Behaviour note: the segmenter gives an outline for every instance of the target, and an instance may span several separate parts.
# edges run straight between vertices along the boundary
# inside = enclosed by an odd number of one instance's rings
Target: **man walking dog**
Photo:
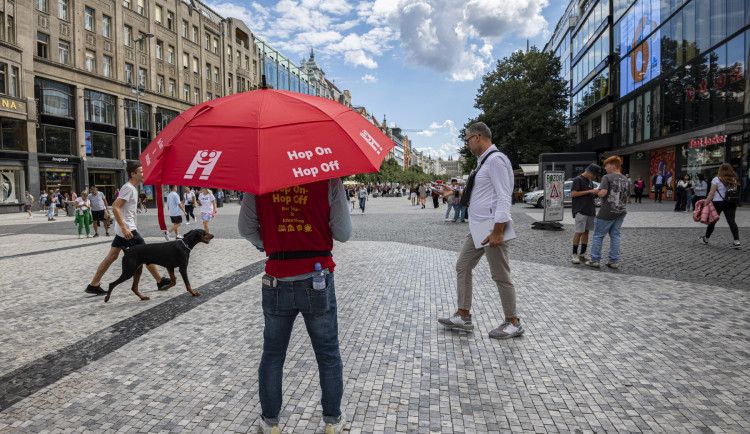
[[[334,285],[334,265],[331,252],[334,240],[346,242],[351,235],[352,227],[346,195],[339,178],[304,185],[300,193],[292,193],[292,189],[285,189],[258,196],[247,193],[243,199],[238,224],[240,234],[268,256],[262,281],[262,304],[265,324],[263,351],[259,369],[259,392],[261,407],[260,428],[265,433],[278,434],[283,393],[282,388],[283,367],[292,330],[297,314],[302,313],[317,360],[322,394],[322,413],[326,434],[339,434],[344,427],[346,419],[340,408],[343,392],[343,366],[339,349],[337,307]],[[313,276],[315,270],[326,273],[320,289],[315,287]],[[285,196],[296,204],[293,215],[283,201],[277,201],[279,196]],[[297,225],[287,224],[291,220]]]
[[[112,205],[112,210],[116,222],[115,229],[115,235],[109,252],[100,264],[92,280],[85,290],[85,292],[98,295],[103,295],[108,293],[101,288],[101,279],[113,262],[117,260],[121,251],[140,244],[146,243],[138,232],[136,226],[137,216],[138,192],[137,188],[143,180],[143,172],[140,162],[132,162],[127,165],[129,180],[122,186],[118,197]],[[160,289],[171,284],[170,278],[161,277],[155,265],[151,264],[146,266],[157,282],[157,288]]]

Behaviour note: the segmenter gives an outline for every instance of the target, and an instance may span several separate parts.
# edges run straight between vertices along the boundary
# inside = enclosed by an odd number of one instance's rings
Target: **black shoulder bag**
[[[466,186],[460,198],[459,204],[463,207],[468,208],[470,203],[470,198],[473,187],[474,186],[475,178],[479,170],[490,155],[494,153],[499,152],[499,150],[493,150],[486,155],[482,160],[478,166],[471,173],[467,181]]]

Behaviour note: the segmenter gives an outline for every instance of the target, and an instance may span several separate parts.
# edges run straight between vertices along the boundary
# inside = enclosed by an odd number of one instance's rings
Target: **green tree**
[[[486,123],[493,133],[493,143],[506,154],[515,168],[522,163],[537,163],[539,154],[544,153],[569,151],[574,143],[573,137],[568,133],[566,123],[569,95],[566,81],[560,77],[560,60],[550,53],[540,51],[534,46],[528,52],[518,51],[498,61],[495,69],[484,76],[475,100],[475,107],[482,111],[476,119],[470,119],[464,126],[459,138],[465,139],[465,128],[478,121]],[[477,161],[466,147],[460,150],[464,158],[463,170],[467,173],[476,167]]]

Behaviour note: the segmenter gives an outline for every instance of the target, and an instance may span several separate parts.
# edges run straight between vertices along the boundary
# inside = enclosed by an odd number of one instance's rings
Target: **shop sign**
[[[635,153],[635,160],[645,160],[645,152],[641,151]]]
[[[689,145],[690,148],[694,148],[723,143],[727,142],[726,141],[727,135],[718,136],[720,135],[715,135],[712,137],[705,137],[699,138],[695,140],[690,140]]]
[[[11,100],[4,98],[0,98],[0,106],[5,109],[10,109],[18,111],[22,111],[24,110],[23,105],[23,103]]]

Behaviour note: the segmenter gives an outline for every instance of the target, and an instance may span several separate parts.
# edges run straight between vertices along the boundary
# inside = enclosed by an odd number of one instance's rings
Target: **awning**
[[[520,169],[521,168],[523,176],[537,176],[538,174],[538,165],[536,164],[519,164]]]

